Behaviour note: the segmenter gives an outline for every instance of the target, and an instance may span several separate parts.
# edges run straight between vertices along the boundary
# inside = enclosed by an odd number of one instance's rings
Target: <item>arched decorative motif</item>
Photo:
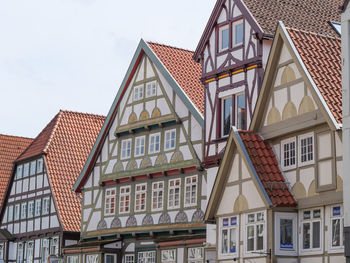
[[[112,220],[110,228],[120,228],[121,226],[121,220],[117,217]]]
[[[314,111],[315,110],[315,106],[312,99],[308,96],[304,96],[299,106],[299,109],[298,114],[301,115],[305,113]]]
[[[296,182],[292,188],[292,191],[297,199],[305,198],[306,196],[306,192],[305,188],[302,183],[298,182]]]
[[[181,211],[179,212],[178,213],[175,218],[175,222],[178,223],[186,223],[188,222],[188,218],[185,212]]]
[[[181,151],[177,151],[176,152],[175,151],[171,157],[170,162],[171,163],[175,163],[181,161],[183,161],[183,153],[182,155]]]
[[[154,109],[152,113],[152,118],[156,118],[161,116],[161,113],[158,107],[154,108]]]
[[[281,121],[281,117],[280,113],[276,107],[272,107],[269,112],[267,118],[267,125],[272,125],[270,124],[276,123],[280,121]]]
[[[107,228],[107,224],[105,220],[101,219],[103,220],[100,220],[97,226],[97,230],[107,229],[105,228]]]
[[[141,112],[139,120],[145,120],[149,119],[149,113],[145,110]]]
[[[318,193],[316,193],[316,187],[315,180],[313,180],[310,185],[308,191],[308,197],[312,197],[313,196],[318,195]]]
[[[145,215],[144,219],[143,217],[142,225],[153,225],[153,219],[151,215]]]
[[[192,218],[192,222],[203,222],[204,220],[204,212],[201,210],[196,210],[193,215]]]
[[[298,116],[297,115],[297,111],[295,106],[293,102],[289,101],[285,106],[283,110],[282,116],[282,120],[285,120],[290,118]]]
[[[239,195],[236,199],[234,203],[234,212],[238,212],[245,211],[249,209],[248,202],[244,195],[240,194],[242,195]]]
[[[290,66],[286,66],[283,71],[282,73],[281,80],[281,84],[284,84],[292,81],[296,79],[295,73],[291,67]]]
[[[159,222],[157,223],[162,224],[169,224],[171,223],[171,219],[168,213],[164,212],[165,213],[162,213],[159,219]]]
[[[115,164],[114,169],[115,172],[120,172],[124,171],[123,163],[120,161],[119,161]]]
[[[130,227],[137,226],[137,221],[135,217],[134,216],[130,216],[127,220],[126,223],[126,227]]]
[[[156,160],[155,162],[155,166],[159,166],[165,164],[167,164],[167,158],[165,154],[163,153],[162,153],[158,155]]]
[[[145,156],[142,160],[140,164],[140,168],[145,168],[150,167],[152,166],[152,162],[150,157],[146,156]]]
[[[137,169],[137,162],[135,160],[131,160],[127,163],[126,167],[125,171],[126,169],[126,171],[134,169]]]
[[[137,117],[135,113],[133,112],[132,112],[129,117],[128,121],[129,125],[131,123],[133,123],[137,121]]]

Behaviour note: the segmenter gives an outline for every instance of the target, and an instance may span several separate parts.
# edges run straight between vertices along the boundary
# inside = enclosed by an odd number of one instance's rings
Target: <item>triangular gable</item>
[[[142,58],[144,54],[149,58],[169,84],[177,95],[185,105],[202,128],[204,125],[204,121],[203,117],[198,109],[171,74],[152,49],[145,41],[141,39],[127,72],[121,85],[110,109],[105,122],[101,130],[92,150],[78,179],[73,187],[74,191],[80,192],[80,188],[84,183],[96,161],[115,118],[118,110],[118,107],[129,85],[132,80]]]
[[[322,112],[322,114],[329,125],[335,129],[339,129],[342,125],[336,120],[335,116],[329,107],[312,77],[293,42],[287,30],[282,22],[279,22],[274,39],[268,61],[263,81],[261,90],[254,112],[250,128],[253,131],[258,131],[263,125],[265,120],[263,116],[266,116],[269,105],[269,99],[273,90],[277,65],[278,65],[280,59],[280,55],[283,47],[288,50],[294,63],[297,67],[299,72],[304,80],[306,86],[310,88],[310,91],[318,109]]]

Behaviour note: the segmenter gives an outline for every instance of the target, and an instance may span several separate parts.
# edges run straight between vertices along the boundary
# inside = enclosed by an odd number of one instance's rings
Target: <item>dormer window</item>
[[[222,51],[228,49],[229,45],[229,25],[226,25],[219,28],[219,51]]]
[[[135,101],[143,99],[143,85],[138,86],[134,87],[134,101]]]

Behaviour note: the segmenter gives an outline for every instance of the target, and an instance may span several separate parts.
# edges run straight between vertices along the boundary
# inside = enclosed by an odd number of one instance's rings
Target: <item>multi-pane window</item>
[[[21,219],[26,219],[27,215],[27,203],[25,202],[21,204]]]
[[[48,262],[49,252],[49,239],[45,239],[47,238],[43,239],[42,238],[41,247],[41,254],[42,262]]]
[[[185,206],[187,206],[196,205],[197,201],[197,182],[198,180],[196,175],[194,176],[186,177],[185,180]]]
[[[239,236],[238,219],[237,215],[232,217],[226,217],[221,219],[220,222],[220,230],[219,234],[221,238],[220,239],[220,248],[219,252],[221,257],[225,257],[234,255],[238,253],[238,248],[239,242],[238,244]]]
[[[128,213],[130,210],[130,186],[125,186],[120,188],[120,195],[119,208],[119,212],[122,213]]]
[[[137,158],[137,156],[141,156],[144,155],[145,149],[145,136],[140,136],[142,137],[136,137],[135,140],[135,154],[134,154]]]
[[[164,182],[162,181],[158,182],[154,182],[152,185],[152,211],[162,210],[163,209],[163,205],[164,187]]]
[[[168,199],[168,209],[175,209],[180,207],[180,196],[181,184],[181,180],[182,179],[179,178],[175,179],[169,180]]]
[[[156,261],[156,251],[145,251],[141,252],[138,252],[138,263],[155,263]]]
[[[43,170],[43,159],[38,159],[37,162],[37,173],[41,173]]]
[[[330,246],[332,250],[333,249],[343,248],[344,242],[343,236],[344,220],[341,206],[333,206],[331,209],[331,237],[330,242],[331,242]]]
[[[28,203],[28,218],[32,218],[34,215],[34,200],[30,201]]]
[[[161,253],[161,262],[174,263],[176,262],[176,250],[174,249],[170,249],[172,250],[162,250]]]
[[[51,253],[49,254],[54,255],[58,255],[59,253],[59,237],[53,237],[51,241]]]
[[[115,207],[116,189],[114,188],[109,188],[111,189],[106,189],[105,194],[105,215],[114,215],[115,213]]]
[[[282,161],[281,159],[282,168],[287,169],[296,167],[296,140],[294,137],[283,141],[281,141],[282,148],[281,146],[281,155]]]
[[[8,221],[9,222],[13,221],[13,205],[9,205],[11,206],[8,206],[8,213],[7,217]]]
[[[23,243],[17,243],[17,248],[16,263],[22,263],[25,261],[23,260],[24,258],[23,252],[24,253]]]
[[[27,245],[26,252],[27,263],[33,263],[34,261],[34,241],[30,241],[26,242],[26,247]]]
[[[308,134],[299,136],[299,157],[300,165],[304,165],[308,164],[313,163],[314,159],[314,138],[312,133],[310,134]]]
[[[321,247],[321,231],[323,231],[322,226],[322,210],[320,209],[315,209],[311,210],[306,210],[301,213],[302,240],[301,244],[303,250],[307,250],[320,249]]]
[[[147,184],[145,183],[143,184],[137,184],[135,187],[135,211],[137,212],[141,211],[145,211],[146,209],[146,202]]]
[[[97,254],[94,254],[90,255],[86,255],[86,263],[98,263],[98,256]]]
[[[229,134],[231,126],[232,126],[232,97],[228,97],[221,100],[222,104],[222,131],[221,131],[223,136],[225,136]]]
[[[160,133],[155,133],[157,134],[151,134],[149,137],[149,154],[156,153],[160,151]]]
[[[23,167],[23,177],[25,177],[29,176],[29,163],[25,163]]]
[[[143,85],[139,85],[141,86],[136,86],[134,89],[134,101],[136,101],[142,99],[143,99],[143,87],[144,89]]]
[[[233,33],[233,45],[235,46],[239,45],[243,43],[243,34],[244,36],[243,27],[243,23],[242,21],[238,21],[238,22],[233,23],[232,27]]]
[[[34,175],[36,172],[36,161],[34,161],[30,163],[30,175]]]
[[[246,248],[247,252],[261,251],[264,250],[265,222],[265,213],[263,212],[258,212],[260,213],[256,213],[248,214],[246,217]]]
[[[75,256],[67,256],[67,263],[79,263],[79,256],[73,255]]]
[[[121,151],[121,159],[123,159],[130,158],[131,154],[131,139],[126,139],[128,140],[123,140],[121,144],[122,144]]]
[[[276,235],[275,242],[275,248],[276,254],[281,255],[296,255],[297,251],[297,246],[296,248],[297,240],[297,213],[275,212],[275,231]]]
[[[128,255],[127,253],[125,256],[125,261],[123,262],[128,263],[134,263],[134,255],[130,254]]]
[[[14,220],[19,220],[20,216],[20,204],[16,204],[15,206],[14,215]]]
[[[175,148],[176,136],[176,130],[174,129],[175,130],[170,130],[165,132],[165,150],[170,150]]]
[[[229,25],[226,25],[219,28],[219,51],[222,51],[228,49],[229,45]]]
[[[240,130],[246,129],[246,108],[245,93],[243,93],[235,96],[236,98],[236,125],[237,129],[242,129]]]
[[[115,263],[116,256],[113,254],[107,254],[105,255],[105,259],[104,263]]]
[[[44,197],[42,203],[43,201],[42,207],[43,205],[42,210],[42,214],[45,215],[49,214],[50,204],[50,197]]]
[[[22,177],[23,169],[23,165],[19,165],[18,167],[17,165],[16,178],[17,179],[23,178]]]
[[[204,257],[203,248],[188,248],[188,258],[187,262],[190,263],[203,263],[204,261]]]
[[[154,82],[147,83],[146,88],[146,96],[147,98],[152,96],[156,96],[157,88],[157,83],[156,81],[152,81]]]
[[[41,199],[36,199],[35,202],[35,216],[40,216],[41,214]]]

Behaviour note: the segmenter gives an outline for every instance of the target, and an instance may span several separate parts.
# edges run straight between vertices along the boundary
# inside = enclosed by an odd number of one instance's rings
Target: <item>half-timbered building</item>
[[[83,196],[82,210],[81,243],[65,248],[65,254],[68,262],[150,262],[204,262],[203,245],[205,241],[205,225],[203,219],[206,202],[206,175],[201,166],[203,146],[203,87],[200,81],[201,65],[192,60],[193,52],[160,44],[148,43],[141,40],[122,84],[119,90],[96,143],[74,189]]]
[[[1,210],[0,255],[5,262],[48,262],[49,256],[59,259],[62,258],[61,252],[63,246],[77,243],[79,239],[80,221],[80,202],[72,189],[73,185],[79,174],[97,137],[105,118],[101,116],[67,111],[60,111],[14,162],[12,173]]]
[[[232,127],[221,165],[214,186],[205,215],[206,220],[216,222],[216,257],[218,262],[230,262],[234,259],[238,262],[345,262],[343,242],[343,201],[342,138],[342,102],[340,40],[339,38],[288,28],[281,21],[277,28],[260,93],[252,120],[251,131],[238,130]]]

